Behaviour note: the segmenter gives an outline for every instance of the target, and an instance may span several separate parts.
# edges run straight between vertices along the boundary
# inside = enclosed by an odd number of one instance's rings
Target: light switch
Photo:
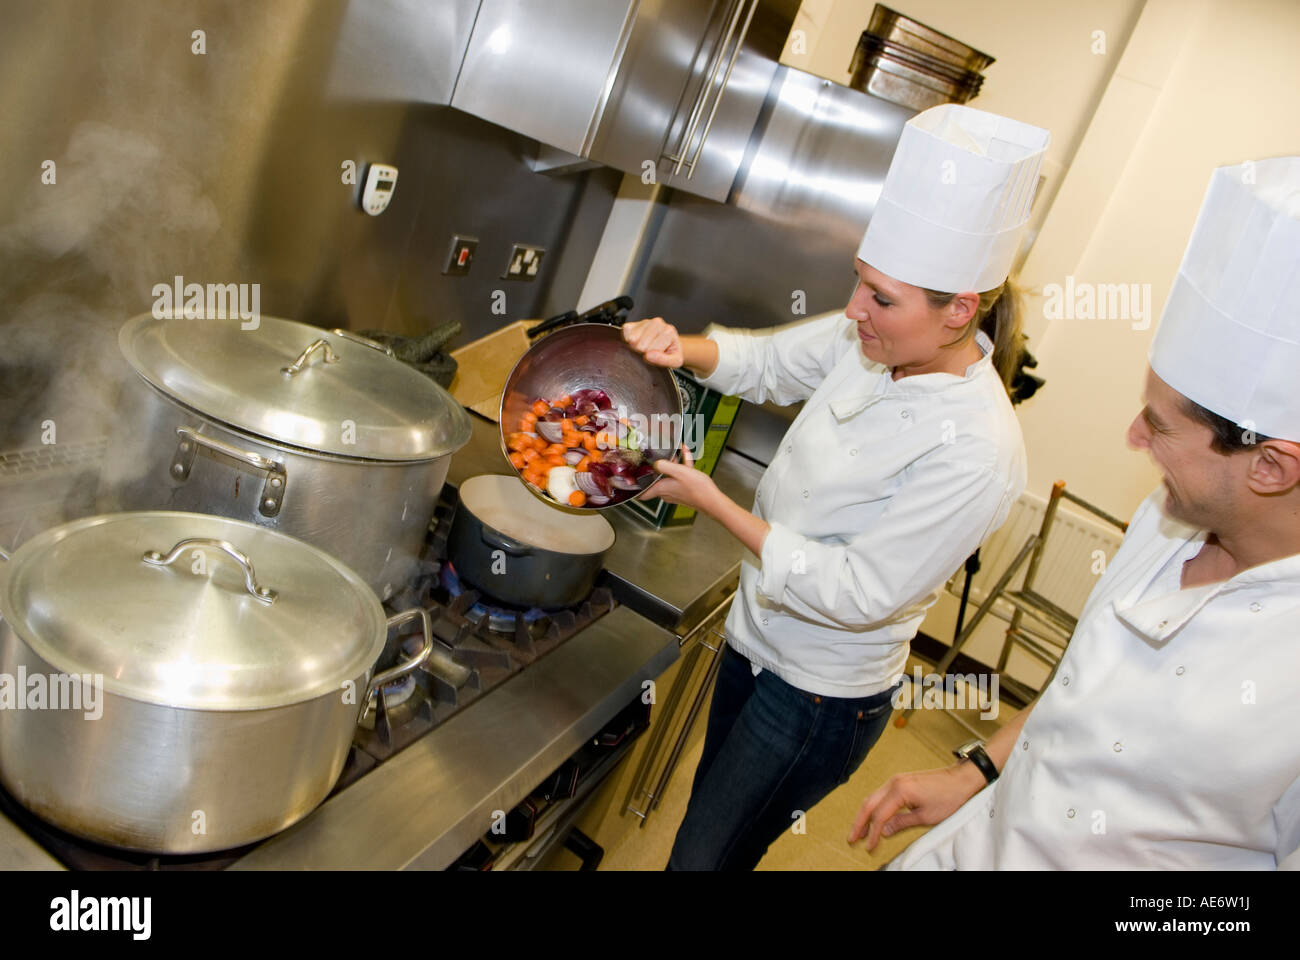
[[[468,274],[479,242],[476,238],[459,235],[455,235],[452,239],[451,247],[444,270],[444,275],[463,276]]]

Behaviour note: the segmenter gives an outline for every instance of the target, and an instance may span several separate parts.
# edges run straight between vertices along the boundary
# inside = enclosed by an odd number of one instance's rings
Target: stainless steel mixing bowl
[[[587,323],[564,327],[541,338],[521,357],[507,379],[502,395],[499,422],[502,453],[508,458],[506,439],[538,398],[552,400],[581,389],[593,388],[603,390],[611,399],[614,410],[624,409],[629,418],[643,417],[649,428],[653,448],[676,458],[685,433],[682,397],[671,370],[648,363],[625,343],[620,328],[602,323]],[[562,509],[597,510],[617,506],[620,501],[603,506],[563,507],[519,477],[521,484],[550,505]],[[657,473],[645,488],[650,489],[662,478]]]

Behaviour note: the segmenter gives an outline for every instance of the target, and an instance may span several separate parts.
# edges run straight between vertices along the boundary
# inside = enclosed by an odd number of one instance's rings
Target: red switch
[[[464,266],[467,262],[471,253],[467,247],[462,247],[459,253],[457,261],[457,266]]]

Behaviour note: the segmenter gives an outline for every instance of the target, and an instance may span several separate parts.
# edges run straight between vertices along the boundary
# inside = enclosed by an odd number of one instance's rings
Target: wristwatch
[[[969,760],[979,769],[989,784],[993,782],[999,777],[999,772],[984,748],[984,741],[975,739],[963,744],[953,751],[954,755],[960,760]]]

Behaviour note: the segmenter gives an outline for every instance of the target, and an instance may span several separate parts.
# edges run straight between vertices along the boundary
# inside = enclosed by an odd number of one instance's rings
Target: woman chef
[[[690,802],[670,858],[669,869],[753,869],[777,836],[856,770],[885,727],[911,641],[942,584],[1004,519],[1026,483],[1025,453],[1005,385],[1018,367],[1021,340],[1017,302],[1006,281],[1028,220],[1048,131],[967,107],[946,105],[924,111],[906,125],[854,265],[859,283],[845,311],[767,332],[710,328],[707,337],[681,335],[659,317],[625,325],[625,339],[653,364],[694,369],[706,386],[756,402],[805,403],[758,486],[753,513],[723,495],[708,476],[685,465],[659,460],[655,495],[706,512],[735,535],[758,560],[743,565]]]

